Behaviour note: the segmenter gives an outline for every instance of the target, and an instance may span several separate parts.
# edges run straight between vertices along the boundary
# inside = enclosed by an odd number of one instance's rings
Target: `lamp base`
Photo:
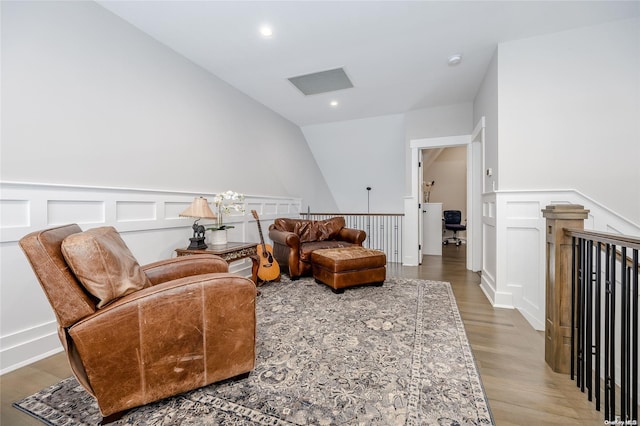
[[[189,238],[190,242],[190,244],[188,247],[189,250],[196,249],[207,249],[208,247],[206,243],[205,242],[205,237],[203,236],[201,237],[193,237]]]

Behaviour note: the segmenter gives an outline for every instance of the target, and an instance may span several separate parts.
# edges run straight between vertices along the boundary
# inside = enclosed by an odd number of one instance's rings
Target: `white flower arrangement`
[[[235,192],[229,190],[214,196],[213,200],[215,207],[217,217],[215,226],[206,229],[212,231],[229,229],[235,227],[232,225],[223,225],[223,217],[226,213],[228,215],[232,210],[245,213],[244,199],[246,197],[242,194]]]

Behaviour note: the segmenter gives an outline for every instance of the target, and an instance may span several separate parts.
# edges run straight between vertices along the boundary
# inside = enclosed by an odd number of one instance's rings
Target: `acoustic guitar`
[[[278,280],[280,277],[280,268],[273,255],[273,249],[271,245],[265,244],[259,219],[257,212],[255,210],[251,210],[252,215],[256,219],[260,236],[260,244],[257,248],[258,256],[260,258],[259,267],[257,274],[259,280],[265,282]]]

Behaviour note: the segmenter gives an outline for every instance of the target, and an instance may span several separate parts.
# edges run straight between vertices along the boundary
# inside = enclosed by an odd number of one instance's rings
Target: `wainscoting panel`
[[[155,220],[157,217],[158,209],[156,203],[151,201],[147,202],[121,201],[116,201],[116,221],[120,223],[127,222],[136,221]]]
[[[539,202],[535,201],[528,201],[526,202],[508,202],[506,206],[506,217],[510,219],[517,220],[524,220],[529,219],[538,220],[540,213],[540,206]]]
[[[167,191],[1,182],[0,187],[0,298],[0,375],[62,350],[57,335],[55,317],[38,282],[18,244],[18,240],[30,232],[63,224],[76,223],[83,229],[112,225],[118,230],[140,264],[146,264],[162,259],[175,257],[175,249],[186,247],[192,234],[193,219],[179,217],[179,213],[188,207],[196,196],[205,196],[211,204],[214,194]],[[245,202],[246,211],[224,216],[224,223],[235,226],[227,232],[230,241],[260,241],[256,223],[250,212],[252,208],[259,212],[264,238],[268,244],[268,227],[276,217],[298,217],[301,210],[301,200],[297,198],[246,195]],[[230,271],[249,277],[251,273],[251,262],[246,259],[230,264]],[[201,220],[205,226],[212,221]]]
[[[536,330],[544,330],[545,309],[546,265],[545,248],[546,222],[541,212],[547,205],[560,204],[580,204],[590,211],[589,216],[584,225],[585,229],[619,233],[629,235],[640,235],[640,225],[621,217],[595,201],[576,191],[570,190],[551,190],[547,191],[500,191],[483,195],[483,265],[481,287],[494,306],[517,308]]]
[[[47,200],[47,225],[51,227],[71,223],[96,224],[106,223],[106,205],[104,201],[78,200]]]
[[[545,282],[544,259],[540,258],[537,248],[544,245],[545,234],[538,229],[531,227],[518,227],[512,226],[507,229],[506,274],[508,278],[507,287],[511,293],[513,306],[519,309],[525,318],[538,330],[544,329],[544,322],[538,323],[538,319],[541,315],[544,319],[544,304]]]
[[[161,217],[167,220],[171,220],[180,219],[179,214],[186,209],[189,204],[190,203],[186,201],[182,202],[174,202],[168,201],[164,203],[164,213]]]
[[[282,209],[277,208],[279,207],[277,203],[263,203],[262,207],[262,211],[261,213],[265,215],[272,215],[280,213],[287,214],[291,213],[290,212],[290,206],[285,204],[286,205],[282,205]]]
[[[29,215],[30,207],[30,202],[27,200],[0,200],[0,210],[2,213],[2,221],[5,228],[22,228],[29,226],[30,213]]]

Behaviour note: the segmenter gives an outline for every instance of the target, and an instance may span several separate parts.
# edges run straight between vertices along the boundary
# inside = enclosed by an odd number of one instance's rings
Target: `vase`
[[[223,245],[227,244],[227,230],[225,229],[223,230],[216,230],[212,231],[211,242],[212,245]]]

